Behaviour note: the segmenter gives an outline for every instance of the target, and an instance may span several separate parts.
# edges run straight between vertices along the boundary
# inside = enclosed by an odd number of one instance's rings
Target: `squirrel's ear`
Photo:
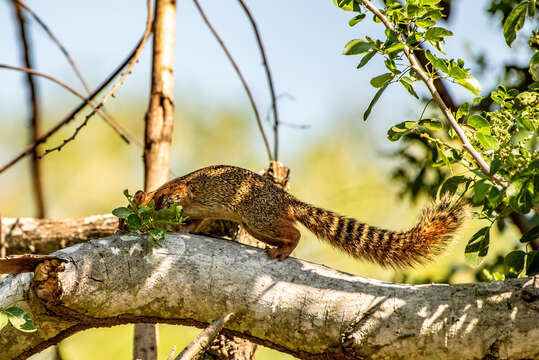
[[[133,202],[138,205],[142,205],[147,196],[146,192],[140,190],[136,192],[133,198]]]

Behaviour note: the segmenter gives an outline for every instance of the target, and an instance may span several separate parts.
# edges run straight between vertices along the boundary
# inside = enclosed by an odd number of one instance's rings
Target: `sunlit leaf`
[[[380,89],[379,89],[371,101],[363,116],[364,121],[366,121],[372,110],[372,109],[383,93],[387,87],[387,85]]]
[[[349,26],[353,27],[355,25],[365,19],[366,15],[364,14],[359,14],[353,18],[348,22]]]
[[[395,75],[391,73],[386,73],[381,75],[380,75],[371,79],[370,82],[371,85],[376,88],[382,88],[386,86],[393,79]]]
[[[489,235],[490,227],[486,226],[481,229],[475,233],[469,241],[465,249],[465,258],[467,262],[471,265],[477,266],[481,263],[488,252],[490,240]]]
[[[349,41],[345,46],[343,50],[343,55],[355,55],[364,53],[368,52],[371,48],[371,44],[367,41],[362,39],[356,39]]]
[[[512,46],[511,45],[516,37],[516,33],[521,29],[524,23],[526,15],[528,5],[528,1],[524,0],[515,7],[509,14],[506,19],[503,27],[503,31],[504,37],[508,46]]]
[[[486,134],[481,132],[476,132],[476,136],[479,142],[483,147],[486,150],[497,150],[499,149],[499,145],[498,141],[494,136]]]
[[[376,53],[376,51],[372,51],[363,56],[363,57],[357,67],[358,69],[362,67],[368,63],[373,57]]]

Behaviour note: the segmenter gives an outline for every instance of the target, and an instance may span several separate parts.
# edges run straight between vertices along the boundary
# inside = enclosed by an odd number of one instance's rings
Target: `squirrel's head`
[[[151,200],[153,197],[153,192],[151,193],[147,193],[144,191],[140,190],[135,193],[135,194],[133,198],[133,202],[139,206],[144,206],[148,204]]]

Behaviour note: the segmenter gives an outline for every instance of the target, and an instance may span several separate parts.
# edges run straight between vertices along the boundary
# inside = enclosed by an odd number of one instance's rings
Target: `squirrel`
[[[439,203],[426,208],[418,223],[408,231],[398,232],[381,229],[303,202],[276,185],[270,180],[251,171],[233,166],[217,165],[203,168],[168,182],[153,192],[136,191],[134,202],[141,206],[146,205],[153,199],[157,209],[166,208],[173,204],[181,205],[185,216],[191,219],[221,219],[239,223],[246,231],[257,239],[272,246],[266,250],[269,258],[283,260],[289,256],[296,247],[301,236],[295,225],[298,221],[318,237],[326,240],[332,245],[357,258],[365,258],[383,266],[404,267],[427,260],[441,251],[451,238],[452,234],[462,225],[466,215],[466,204],[462,201],[453,202],[450,196],[443,196]]]

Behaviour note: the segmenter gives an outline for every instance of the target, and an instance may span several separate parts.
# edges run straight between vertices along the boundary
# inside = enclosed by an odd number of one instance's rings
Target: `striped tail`
[[[377,228],[360,222],[355,219],[341,216],[333,212],[310,205],[297,200],[292,209],[295,218],[317,236],[326,240],[334,246],[343,250],[356,258],[365,258],[384,266],[400,268],[428,260],[440,252],[451,239],[453,234],[462,224],[466,216],[467,206],[462,200],[452,204],[452,198],[446,195],[439,202],[425,209],[418,223],[412,228],[405,232],[395,232]]]

